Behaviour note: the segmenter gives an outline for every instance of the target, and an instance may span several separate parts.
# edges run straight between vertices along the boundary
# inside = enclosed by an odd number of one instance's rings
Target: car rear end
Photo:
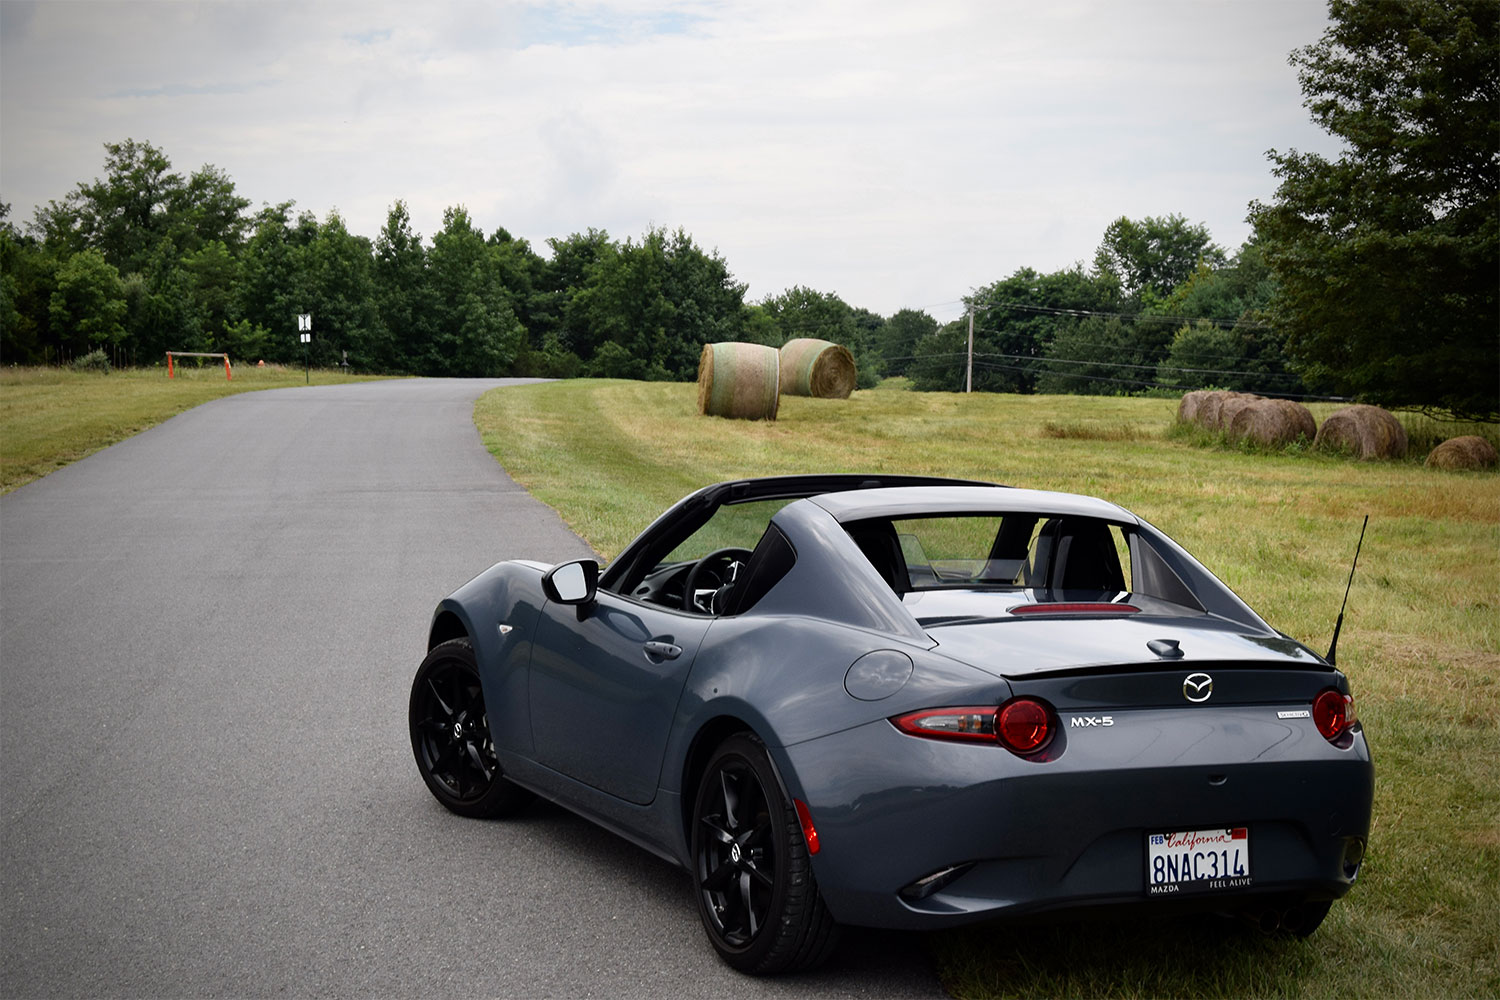
[[[1190,633],[1173,655],[1137,662],[1005,672],[1010,695],[998,704],[931,704],[895,712],[891,718],[786,749],[823,845],[814,867],[827,902],[841,921],[881,926],[932,927],[990,917],[1089,907],[1152,906],[1250,912],[1273,924],[1303,904],[1335,899],[1346,893],[1358,874],[1369,832],[1374,771],[1344,675],[1305,651],[1295,655],[1274,648],[1283,640],[1236,636],[1195,643]],[[1226,648],[1248,643],[1258,650],[1247,658],[1186,658],[1180,648]],[[1131,623],[1144,636],[1149,623]]]

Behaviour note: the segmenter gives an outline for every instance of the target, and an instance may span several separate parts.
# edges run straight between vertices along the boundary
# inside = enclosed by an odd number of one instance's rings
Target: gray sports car
[[[594,561],[498,563],[439,603],[410,698],[410,735],[423,781],[445,807],[464,816],[502,816],[539,794],[690,870],[707,937],[728,964],[754,974],[810,967],[830,954],[839,924],[918,929],[1059,910],[1123,906],[1248,914],[1264,926],[1309,935],[1356,878],[1367,845],[1373,769],[1346,678],[1322,657],[1270,626],[1175,542],[1122,507],[1090,497],[919,477],[834,475],[748,479],[701,488],[663,513],[602,573]]]

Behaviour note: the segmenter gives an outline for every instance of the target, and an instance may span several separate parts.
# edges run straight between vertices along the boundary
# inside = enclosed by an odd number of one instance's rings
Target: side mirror
[[[552,568],[542,578],[543,591],[548,600],[559,604],[581,606],[592,603],[595,598],[599,568],[597,561],[587,559],[562,563]]]

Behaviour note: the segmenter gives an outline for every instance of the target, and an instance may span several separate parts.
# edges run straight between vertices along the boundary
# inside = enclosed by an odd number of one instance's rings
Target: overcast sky
[[[160,146],[183,175],[207,163],[224,169],[254,206],[289,200],[321,217],[336,208],[352,231],[374,239],[395,199],[407,202],[415,228],[430,240],[445,207],[461,203],[486,233],[501,225],[547,254],[545,239],[600,227],[619,240],[657,226],[686,229],[704,249],[718,249],[753,302],[800,283],[885,315],[904,307],[924,308],[942,321],[959,315],[959,297],[1028,265],[1045,272],[1089,261],[1111,219],[1178,213],[1203,224],[1231,252],[1248,236],[1247,202],[1273,195],[1268,148],[1335,151],[1335,143],[1308,120],[1288,52],[1317,40],[1327,22],[1323,0],[898,0],[894,2],[605,0],[599,3],[45,2],[0,1],[0,194],[17,222],[103,172],[103,143],[132,138]]]

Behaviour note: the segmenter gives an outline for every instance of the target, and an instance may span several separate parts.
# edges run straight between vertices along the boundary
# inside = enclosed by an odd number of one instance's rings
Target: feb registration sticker
[[[1248,827],[1147,834],[1146,878],[1147,894],[1155,896],[1239,888],[1251,885]]]

